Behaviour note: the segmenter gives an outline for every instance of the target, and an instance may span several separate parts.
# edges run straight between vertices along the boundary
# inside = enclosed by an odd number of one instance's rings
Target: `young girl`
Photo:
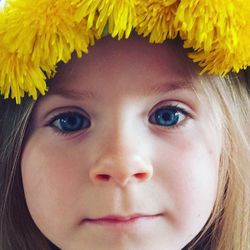
[[[17,103],[1,98],[0,113],[0,250],[22,249],[104,250],[108,249],[177,250],[184,249],[247,250],[250,246],[250,203],[249,176],[250,168],[249,123],[250,101],[245,72],[237,74],[230,73],[224,78],[217,75],[199,74],[200,69],[187,56],[187,51],[182,48],[182,38],[188,47],[193,41],[179,16],[186,2],[170,1],[166,3],[159,1],[138,2],[94,1],[52,1],[40,0],[35,4],[28,0],[16,0],[8,2],[0,18],[1,51],[0,90],[6,98],[11,94]],[[247,42],[241,39],[235,48],[220,47],[230,41],[218,42],[219,35],[211,43],[219,42],[216,49],[203,42],[192,46],[200,51],[190,56],[199,62],[210,72],[225,74],[231,69],[235,71],[248,65],[249,54],[240,54]],[[26,91],[36,99],[36,89],[43,95],[46,90],[43,80],[46,74],[54,77],[47,81],[48,92],[45,96],[41,95],[35,101],[23,95]],[[95,41],[95,45],[89,48],[89,53],[81,57],[81,52]],[[48,14],[49,19],[33,14],[30,10]],[[150,35],[150,40],[161,44],[152,44],[138,34]],[[148,34],[154,16],[160,18]],[[166,38],[173,38],[178,34],[182,37],[162,43]],[[222,51],[226,52],[224,64],[220,60]],[[150,18],[147,31],[142,24]],[[128,37],[119,41],[110,36]],[[23,29],[17,28],[23,17]],[[171,12],[174,16],[172,27],[170,20]],[[162,7],[164,15],[156,14]],[[236,59],[235,52],[243,56]],[[24,45],[22,39],[26,33],[26,39]],[[159,23],[164,26],[160,33]],[[203,5],[198,3],[196,11]],[[144,10],[147,14],[142,20]]]

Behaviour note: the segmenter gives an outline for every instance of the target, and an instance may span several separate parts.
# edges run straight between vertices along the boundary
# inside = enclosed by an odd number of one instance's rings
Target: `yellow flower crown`
[[[25,93],[37,100],[38,90],[43,96],[47,90],[46,79],[55,76],[57,63],[61,61],[65,62],[70,61],[72,53],[76,52],[79,57],[88,52],[88,46],[93,45],[96,40],[101,38],[106,28],[108,33],[113,37],[120,39],[129,37],[132,30],[136,31],[139,35],[148,36],[151,43],[162,43],[167,39],[174,39],[178,34],[184,42],[184,48],[193,48],[194,52],[189,53],[189,57],[203,68],[202,72],[215,73],[223,76],[230,71],[236,72],[250,65],[250,0],[244,0],[35,0],[6,0],[6,5],[0,12],[0,94],[6,98],[10,96],[19,104]]]

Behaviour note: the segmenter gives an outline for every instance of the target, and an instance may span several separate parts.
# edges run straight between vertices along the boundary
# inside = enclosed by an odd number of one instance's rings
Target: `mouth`
[[[123,225],[135,223],[141,221],[143,221],[155,219],[163,215],[161,214],[134,214],[132,215],[125,216],[117,215],[109,215],[104,217],[96,218],[87,218],[82,221],[84,223],[94,224],[105,225]]]

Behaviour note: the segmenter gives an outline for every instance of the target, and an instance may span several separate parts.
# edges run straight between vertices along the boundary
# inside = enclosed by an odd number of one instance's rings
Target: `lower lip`
[[[124,220],[121,220],[112,218],[94,219],[87,219],[83,220],[83,223],[93,224],[106,226],[125,225],[123,226],[127,225],[134,224],[138,222],[146,221],[158,218],[158,217],[162,215],[153,215],[149,216],[141,216],[128,219]]]

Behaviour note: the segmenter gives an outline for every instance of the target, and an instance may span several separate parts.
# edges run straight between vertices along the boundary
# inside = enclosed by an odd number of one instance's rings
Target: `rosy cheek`
[[[173,215],[176,227],[184,227],[190,223],[189,218],[195,218],[201,216],[200,220],[204,222],[211,212],[215,201],[217,186],[218,165],[219,163],[218,157],[214,157],[214,152],[211,154],[210,146],[201,140],[193,140],[192,137],[183,138],[180,140],[176,139],[173,143],[162,145],[156,149],[154,158],[155,160],[154,165],[156,166],[155,173],[163,179],[164,187],[170,198],[172,206],[170,211]]]
[[[69,191],[69,187],[71,182],[73,178],[73,173],[70,168],[66,168],[65,160],[62,156],[57,150],[53,150],[48,144],[43,144],[41,139],[38,144],[36,141],[36,136],[29,141],[24,150],[21,164],[22,166],[22,173],[24,188],[27,195],[26,199],[31,201],[36,200],[38,196],[42,199],[47,199],[48,201],[53,199],[60,203],[62,193],[66,196]],[[35,147],[31,145],[36,145]]]
[[[77,164],[74,160],[74,156],[69,157],[68,153],[62,154],[62,150],[52,150],[54,144],[43,144],[42,140],[38,143],[34,144],[35,140],[31,139],[26,146],[23,155],[21,165],[22,163],[22,175],[26,201],[30,212],[33,219],[40,229],[45,232],[50,232],[51,228],[61,228],[63,224],[66,231],[72,226],[72,214],[76,214],[75,207],[76,195],[79,190],[80,183],[84,183],[83,176],[77,172],[76,168]],[[65,218],[62,223],[61,218]],[[37,145],[35,147],[31,145]]]

